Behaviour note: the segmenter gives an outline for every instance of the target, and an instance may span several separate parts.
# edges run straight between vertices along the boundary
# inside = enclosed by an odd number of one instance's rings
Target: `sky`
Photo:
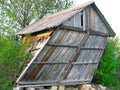
[[[120,9],[119,11],[120,7],[120,2],[119,4],[120,1],[118,0],[94,0],[96,5],[100,10],[104,16],[105,18],[108,22],[114,31],[115,31],[117,37],[118,35],[119,37],[120,39],[120,23],[119,25],[120,21]],[[78,5],[88,1],[91,1],[89,0],[74,0],[76,5]]]

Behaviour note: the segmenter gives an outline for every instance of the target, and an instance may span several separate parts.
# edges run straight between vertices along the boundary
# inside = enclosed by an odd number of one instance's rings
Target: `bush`
[[[107,86],[112,87],[116,85],[119,85],[120,84],[118,80],[117,75],[119,70],[118,66],[119,68],[120,62],[120,52],[119,54],[120,50],[119,48],[120,42],[118,38],[112,38],[108,40],[103,54],[101,59],[97,70],[95,70],[93,82],[99,84],[101,84]]]
[[[1,85],[0,88],[0,90],[11,90],[13,89],[9,87],[11,86],[5,85]]]
[[[22,45],[21,41],[16,41],[14,37],[10,36],[6,35],[8,36],[3,35],[5,36],[0,35],[0,67],[1,65],[0,70],[0,90],[10,90],[8,89],[12,88],[12,84],[16,73],[17,73],[20,66],[25,60],[28,54],[29,53],[25,53],[25,47],[27,46],[23,45]]]

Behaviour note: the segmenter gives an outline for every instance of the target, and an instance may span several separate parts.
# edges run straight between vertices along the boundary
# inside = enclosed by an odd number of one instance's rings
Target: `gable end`
[[[92,5],[91,3],[91,5],[97,13],[104,24],[107,28],[108,30],[108,34],[109,32],[110,37],[114,37],[116,34],[115,33],[107,21],[104,17],[103,15],[100,11],[95,4],[94,2]]]

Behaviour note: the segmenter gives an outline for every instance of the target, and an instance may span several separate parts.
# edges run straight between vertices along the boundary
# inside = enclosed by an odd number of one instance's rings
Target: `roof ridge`
[[[35,28],[36,27],[40,25],[38,24],[43,24],[43,23],[47,21],[45,20],[51,20],[52,18],[59,17],[61,15],[66,15],[67,14],[78,10],[84,8],[89,5],[93,4],[95,2],[92,0],[89,1],[79,5],[73,6],[67,9],[57,12],[54,13],[49,15],[45,16],[36,22],[27,26],[21,30],[20,30],[15,33],[16,35],[21,34],[30,33],[31,32],[32,33],[37,31],[41,31]],[[44,28],[41,29],[44,29],[47,27],[45,25]],[[65,21],[65,20],[59,22],[61,22],[61,23]],[[69,16],[71,17],[74,15]],[[76,13],[77,13],[77,12],[76,11]],[[53,26],[54,26],[54,25],[53,24]],[[49,27],[49,26],[48,25],[48,27]]]
[[[85,3],[74,6],[71,7],[58,12],[55,12],[56,13],[50,14],[50,15],[45,16],[43,18],[47,18],[49,16],[50,17],[51,14],[51,17],[58,14],[62,14],[63,12],[64,14],[68,13],[69,11],[72,11],[83,8],[91,4],[94,3],[94,0],[90,0],[91,1],[85,2]],[[65,12],[65,13],[64,12]]]

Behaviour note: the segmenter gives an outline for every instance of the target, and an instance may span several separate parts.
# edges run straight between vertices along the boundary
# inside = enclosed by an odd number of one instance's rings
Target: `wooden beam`
[[[35,87],[48,86],[56,86],[54,85],[59,86],[58,83],[58,81],[50,81],[52,82],[48,81],[40,81],[42,82],[37,83],[39,82],[35,83],[32,83],[28,84],[30,83],[20,82],[19,85],[21,87]],[[91,79],[86,79],[84,80],[64,80],[59,82],[60,85],[77,85],[86,83],[90,83],[91,81]]]
[[[58,88],[58,90],[65,90],[65,86],[63,85],[59,85]]]
[[[44,87],[36,87],[35,90],[44,90]]]
[[[50,90],[58,90],[58,87],[56,86],[51,86]]]
[[[65,79],[67,75],[70,71],[72,67],[72,63],[75,62],[75,61],[78,57],[80,53],[81,47],[84,46],[89,37],[89,29],[86,34],[84,36],[76,49],[76,51],[71,58],[69,62],[70,63],[66,65],[64,70],[61,75],[59,79],[59,82],[64,79]]]
[[[69,85],[73,84],[74,86],[74,82],[76,85],[76,83],[80,83],[91,82],[91,79],[83,79],[85,80],[81,79],[83,80],[64,80],[60,82],[60,84]]]
[[[68,62],[33,62],[33,64],[68,64]]]
[[[50,84],[57,83],[59,81],[57,80],[50,80],[46,81],[31,81],[33,82],[29,81],[19,81],[19,85],[31,85],[44,84]]]
[[[100,36],[109,37],[109,34],[107,33],[103,33],[98,31],[90,30],[90,35],[95,35]]]
[[[36,66],[33,72],[28,79],[28,81],[32,81],[42,68],[44,66],[39,64],[40,65]],[[48,59],[51,55],[55,49],[55,47],[51,47],[51,48],[45,56],[44,55],[43,61],[47,61]]]
[[[97,64],[99,62],[74,62],[71,64],[76,65],[81,65],[84,64],[82,65],[89,64]]]
[[[61,27],[60,28],[64,30],[68,30],[75,31],[83,33],[87,33],[88,30],[84,30],[81,28],[71,26],[61,25]],[[107,33],[104,33],[90,29],[89,28],[90,32],[90,35],[94,35],[101,36],[108,37],[111,36]]]
[[[16,83],[18,83],[26,73],[26,72],[29,68],[31,64],[32,66],[32,63],[37,57],[41,51],[45,46],[48,41],[49,41],[50,37],[49,37],[42,46],[34,56],[30,62],[27,66],[23,71],[17,80]]]
[[[48,43],[47,45],[54,46],[62,47],[66,47],[77,48],[79,46],[75,45],[71,45],[63,44],[52,43]],[[81,47],[82,50],[104,50],[101,48],[93,48]]]
[[[93,48],[81,47],[81,50],[104,50],[101,48]]]
[[[48,43],[48,45],[52,46],[65,47],[77,48],[79,46],[75,45],[71,45],[63,44],[52,43]],[[81,47],[81,50],[104,50],[101,48],[91,48],[85,47]]]
[[[36,66],[34,70],[28,79],[28,81],[30,81],[34,80],[34,79],[39,72],[43,67],[45,65],[38,64],[40,65]],[[46,53],[47,54],[43,56],[45,57],[41,60],[43,61],[48,61],[48,60],[53,53],[56,48],[57,47],[51,47],[51,49],[48,49],[50,50]],[[64,32],[59,38],[56,43],[60,43],[63,37],[64,39],[64,35],[65,36],[67,32]],[[56,32],[57,32],[57,31],[56,30]],[[52,36],[53,38],[53,35]]]
[[[77,48],[77,46],[75,45],[71,45],[63,44],[53,43],[49,43],[46,45],[55,46],[62,47],[66,47]]]
[[[35,88],[32,88],[29,87],[25,88],[25,90],[35,90]]]
[[[71,26],[61,25],[60,28],[64,30],[67,30],[80,32],[86,33],[88,31],[84,31],[83,28],[75,27]]]
[[[58,86],[58,83],[50,83],[44,84],[46,83],[42,84],[43,83],[39,84],[31,84],[33,85],[25,84],[26,85],[22,84],[17,85],[22,88],[25,87],[36,87],[49,86],[56,86],[54,85]]]
[[[30,49],[30,51],[33,51],[41,49],[39,48],[33,48],[35,49]]]
[[[68,62],[33,62],[33,64],[68,64]],[[77,65],[82,64],[95,64],[99,62],[72,62],[74,63],[70,63],[73,64]]]

